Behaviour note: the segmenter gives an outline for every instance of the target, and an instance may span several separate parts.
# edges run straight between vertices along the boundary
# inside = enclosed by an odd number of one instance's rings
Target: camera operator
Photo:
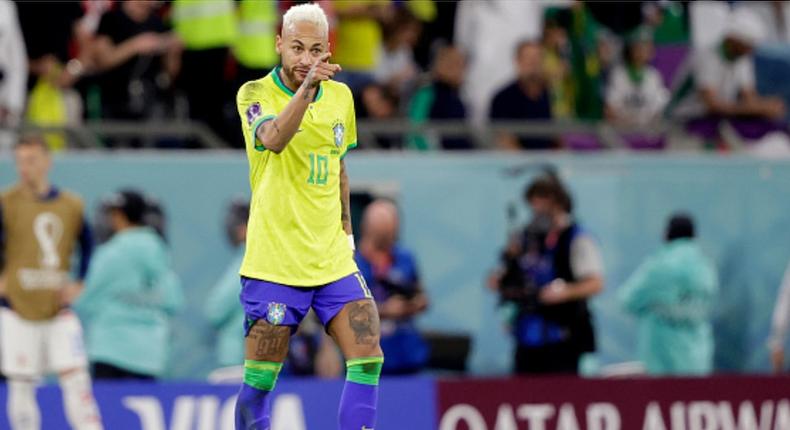
[[[591,315],[586,300],[603,290],[603,265],[597,245],[572,217],[572,201],[568,191],[554,174],[544,174],[532,182],[526,189],[525,198],[532,212],[532,219],[522,232],[512,237],[502,255],[502,268],[489,279],[489,288],[499,293],[502,303],[513,303],[517,309],[512,329],[517,345],[514,362],[515,372],[520,374],[577,373],[579,360],[583,353],[595,351],[595,341]]]

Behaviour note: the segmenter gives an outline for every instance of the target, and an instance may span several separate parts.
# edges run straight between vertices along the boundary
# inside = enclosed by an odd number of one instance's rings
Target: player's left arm
[[[351,219],[350,198],[350,188],[349,181],[345,166],[344,160],[340,160],[340,188],[341,210],[341,220],[343,229],[349,236],[353,234]]]

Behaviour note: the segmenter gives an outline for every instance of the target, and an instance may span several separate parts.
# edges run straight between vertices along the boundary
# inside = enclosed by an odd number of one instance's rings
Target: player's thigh
[[[248,360],[273,362],[280,363],[284,362],[287,356],[290,338],[292,330],[289,326],[275,326],[263,320],[257,320],[249,329],[245,338],[245,359]]]
[[[328,331],[337,344],[346,359],[364,357],[379,356],[383,355],[380,345],[380,322],[377,308],[373,299],[362,299],[345,304],[340,311],[329,323]]]
[[[85,348],[83,330],[79,319],[73,311],[67,310],[58,314],[49,324],[45,339],[45,347],[49,370],[62,374],[75,370],[87,368],[88,360]]]
[[[14,311],[0,306],[0,363],[2,363],[2,373],[10,378],[38,378],[44,374],[44,324],[40,322],[27,321],[20,317]]]
[[[313,308],[321,321],[340,348],[346,358],[376,356],[381,354],[379,343],[380,331],[379,316],[370,291],[360,273],[357,272],[328,284],[317,290],[313,302]]]
[[[242,289],[240,297],[245,313],[245,359],[249,360],[282,362],[287,354],[289,337],[296,329],[310,308],[312,301],[313,294],[312,290],[287,286],[280,284],[247,278],[242,278]]]

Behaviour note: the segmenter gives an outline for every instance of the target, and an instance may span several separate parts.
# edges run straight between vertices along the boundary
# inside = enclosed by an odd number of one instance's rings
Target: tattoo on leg
[[[279,327],[266,324],[256,324],[250,331],[248,338],[255,342],[255,348],[254,353],[257,358],[262,359],[271,359],[283,357],[287,354],[287,350],[289,338],[289,329],[286,327]]]
[[[356,342],[358,344],[370,345],[376,342],[379,330],[379,319],[371,301],[367,301],[360,303],[351,303],[349,306],[349,324],[354,333]]]

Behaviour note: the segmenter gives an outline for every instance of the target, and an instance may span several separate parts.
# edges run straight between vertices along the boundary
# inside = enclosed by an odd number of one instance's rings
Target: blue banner
[[[94,393],[100,408],[105,428],[113,430],[234,430],[234,407],[238,386],[189,383],[99,383],[94,385]],[[286,379],[278,382],[273,403],[272,430],[336,429],[337,409],[344,382],[340,380],[324,381],[309,379]],[[430,430],[436,428],[436,397],[434,380],[425,378],[385,379],[381,381],[377,430]],[[39,389],[38,395],[43,429],[69,429],[62,406],[62,398],[57,385],[46,385]],[[0,384],[0,410],[5,411],[7,387]],[[9,428],[5,413],[1,413],[0,428]]]

